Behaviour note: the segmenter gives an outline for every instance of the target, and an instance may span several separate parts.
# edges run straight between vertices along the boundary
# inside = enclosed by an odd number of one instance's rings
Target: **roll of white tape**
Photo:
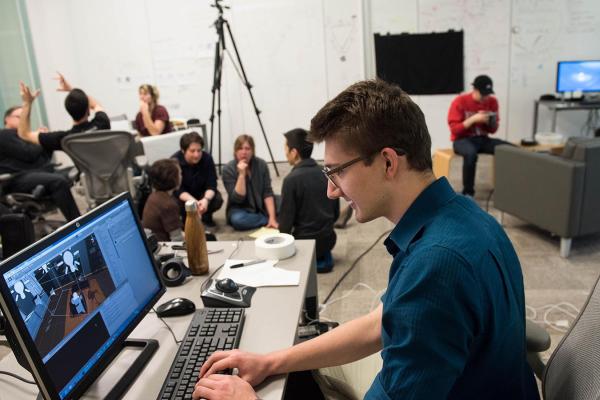
[[[292,235],[280,233],[268,234],[260,237],[255,240],[255,253],[257,258],[262,259],[276,259],[281,260],[293,256],[295,253],[294,237]]]

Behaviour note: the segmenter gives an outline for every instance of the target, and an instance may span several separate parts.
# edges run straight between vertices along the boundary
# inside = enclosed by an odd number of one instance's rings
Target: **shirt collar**
[[[315,160],[311,158],[306,158],[308,159],[303,159],[299,162],[292,168],[293,170],[298,168],[311,167],[317,165]]]
[[[408,247],[414,238],[426,223],[434,216],[438,209],[456,197],[456,194],[444,176],[429,185],[415,200],[411,205],[388,237],[384,243],[389,253],[394,256],[400,251],[406,252]]]

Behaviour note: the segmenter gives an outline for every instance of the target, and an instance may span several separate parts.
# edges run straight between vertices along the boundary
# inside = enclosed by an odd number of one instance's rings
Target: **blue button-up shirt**
[[[385,242],[385,246],[394,259],[391,266],[387,291],[383,296],[382,339],[383,368],[376,377],[365,399],[539,399],[533,375],[526,361],[524,291],[521,267],[512,245],[500,225],[471,200],[455,193],[445,178],[441,178],[424,190],[410,207]]]

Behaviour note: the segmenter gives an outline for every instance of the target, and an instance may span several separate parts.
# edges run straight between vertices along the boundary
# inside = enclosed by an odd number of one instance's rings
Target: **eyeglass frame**
[[[331,182],[336,188],[340,188],[333,180],[332,176],[339,173],[345,169],[360,161],[367,160],[388,146],[386,146],[376,151],[369,155],[365,156],[360,156],[331,169],[325,165],[322,169],[323,173],[329,182]],[[400,148],[395,147],[391,147],[399,156],[407,155],[406,151]]]

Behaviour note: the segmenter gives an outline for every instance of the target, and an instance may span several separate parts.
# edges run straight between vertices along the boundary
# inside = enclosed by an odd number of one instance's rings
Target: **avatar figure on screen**
[[[15,284],[13,288],[16,294],[15,297],[16,304],[23,315],[26,319],[34,310],[36,305],[35,302],[35,297],[30,290],[26,288],[23,282],[19,280]]]

